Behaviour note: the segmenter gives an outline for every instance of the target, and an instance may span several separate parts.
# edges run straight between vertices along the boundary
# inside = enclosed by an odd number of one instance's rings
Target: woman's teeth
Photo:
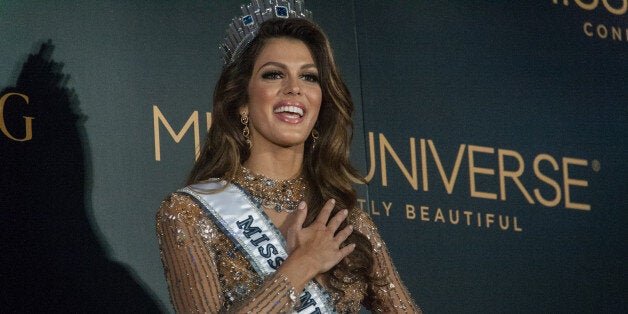
[[[295,106],[281,106],[276,108],[275,108],[273,112],[276,113],[291,113],[299,115],[301,117],[302,117],[304,113],[302,108]]]

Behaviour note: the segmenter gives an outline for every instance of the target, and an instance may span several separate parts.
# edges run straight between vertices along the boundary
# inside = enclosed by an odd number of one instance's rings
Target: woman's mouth
[[[304,114],[304,110],[302,107],[293,105],[281,105],[274,108],[273,113],[281,120],[285,122],[292,123],[297,123],[301,121]]]

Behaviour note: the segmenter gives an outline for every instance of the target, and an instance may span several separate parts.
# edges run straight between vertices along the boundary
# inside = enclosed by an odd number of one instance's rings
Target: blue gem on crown
[[[287,7],[283,6],[275,6],[275,13],[277,17],[284,18],[288,18],[288,11]]]
[[[223,43],[219,46],[224,64],[227,65],[231,63],[241,54],[257,35],[259,26],[265,21],[275,18],[302,18],[312,21],[312,16],[311,12],[303,7],[304,0],[251,0],[250,4],[240,6],[243,14],[239,17],[233,18],[228,26]]]
[[[245,26],[250,26],[254,24],[254,20],[252,15],[247,15],[242,18],[242,21]]]

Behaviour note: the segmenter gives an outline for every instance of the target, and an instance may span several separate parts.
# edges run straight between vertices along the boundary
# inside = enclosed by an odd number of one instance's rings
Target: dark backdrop
[[[337,3],[310,0],[305,3],[331,39],[337,60],[356,104],[353,159],[370,184],[358,186],[361,207],[376,221],[404,280],[419,305],[428,313],[478,312],[627,312],[626,217],[628,185],[626,159],[628,21],[625,0],[457,1],[346,1]],[[89,1],[57,3],[33,0],[0,2],[0,97],[4,97],[0,139],[2,259],[3,308],[12,311],[96,311],[155,312],[171,311],[154,231],[154,214],[162,198],[179,187],[194,159],[195,148],[211,120],[211,93],[221,66],[217,49],[229,20],[238,13],[239,1]]]

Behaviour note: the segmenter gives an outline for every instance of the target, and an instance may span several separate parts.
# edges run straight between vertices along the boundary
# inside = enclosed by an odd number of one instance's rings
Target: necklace
[[[242,166],[240,170],[232,181],[241,186],[257,201],[265,208],[272,209],[278,212],[286,211],[288,213],[293,212],[304,197],[304,193],[306,189],[306,185],[302,176],[287,180],[275,180],[259,174],[255,174],[246,168]]]

